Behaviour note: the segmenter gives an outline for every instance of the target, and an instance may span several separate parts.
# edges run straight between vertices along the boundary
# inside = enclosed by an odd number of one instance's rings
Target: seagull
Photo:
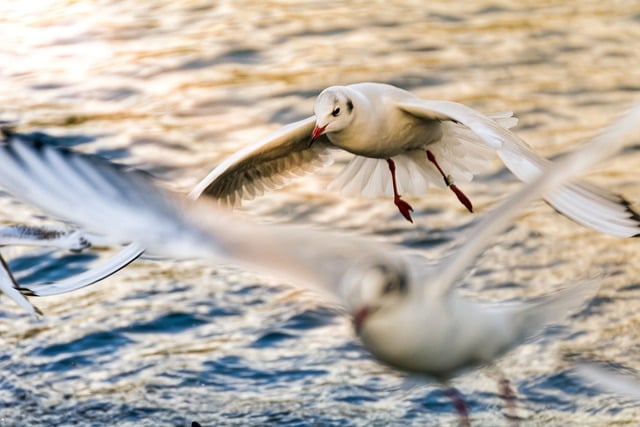
[[[0,246],[19,245],[54,247],[71,251],[76,252],[82,251],[90,246],[90,242],[77,230],[70,229],[63,227],[33,227],[21,225],[12,225],[10,226],[0,227]],[[0,290],[30,314],[35,316],[42,315],[42,312],[35,306],[22,294],[18,285],[5,259],[0,254]]]
[[[560,321],[568,314],[577,310],[597,292],[600,280],[596,278],[580,280],[560,291],[534,300],[508,304],[489,304],[461,296],[456,286],[490,243],[494,235],[504,230],[520,209],[541,194],[552,191],[584,170],[616,153],[631,138],[639,135],[640,111],[639,105],[606,131],[578,150],[569,154],[477,221],[461,246],[451,255],[434,266],[405,254],[397,247],[356,237],[281,225],[260,225],[239,219],[206,198],[196,201],[166,192],[153,184],[147,175],[108,162],[97,157],[26,140],[10,138],[0,145],[0,186],[17,198],[89,231],[106,235],[118,242],[134,241],[152,253],[178,259],[200,258],[217,262],[231,262],[289,279],[294,284],[322,292],[330,301],[339,303],[352,318],[355,332],[366,349],[381,362],[406,372],[427,375],[447,385],[450,379],[469,369],[491,364],[506,353],[537,335],[545,325]],[[462,425],[470,425],[468,411],[459,394],[451,393]]]
[[[411,215],[412,207],[402,198],[402,194],[422,195],[430,185],[449,187],[468,211],[473,211],[472,202],[454,182],[471,180],[475,174],[485,168],[496,153],[515,176],[525,182],[530,182],[550,167],[551,162],[539,156],[520,138],[508,130],[518,122],[510,112],[488,116],[459,103],[421,99],[409,92],[388,84],[367,82],[343,86],[333,86],[321,91],[315,102],[313,116],[288,125],[255,144],[247,146],[229,157],[215,168],[193,189],[192,197],[203,193],[220,199],[221,203],[233,205],[261,194],[267,189],[280,188],[291,178],[313,171],[332,162],[331,148],[339,148],[356,155],[329,185],[329,190],[339,190],[348,195],[362,195],[370,197],[393,196],[394,204],[408,221],[413,222]],[[582,225],[607,234],[624,237],[640,236],[640,216],[624,198],[584,182],[574,180],[543,196],[556,210]]]

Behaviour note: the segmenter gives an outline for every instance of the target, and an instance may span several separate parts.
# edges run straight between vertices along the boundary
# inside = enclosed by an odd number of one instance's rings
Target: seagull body
[[[147,176],[116,166],[98,158],[19,139],[11,139],[0,146],[0,185],[17,197],[94,232],[100,232],[122,241],[133,240],[153,253],[180,259],[197,257],[218,261],[230,261],[288,278],[296,284],[322,290],[351,314],[356,331],[366,349],[378,359],[404,371],[424,373],[444,381],[466,369],[489,363],[538,333],[545,324],[558,321],[581,306],[597,289],[598,279],[585,280],[538,300],[509,305],[490,305],[464,298],[457,293],[456,287],[468,268],[485,249],[494,235],[504,229],[523,206],[541,194],[555,189],[580,172],[615,153],[640,123],[640,107],[637,107],[604,134],[565,158],[479,220],[458,250],[435,266],[427,267],[422,261],[403,255],[399,248],[371,242],[354,237],[283,226],[262,226],[239,220],[209,200],[194,201],[167,194],[151,184]],[[464,410],[460,409],[463,425],[469,425]]]
[[[519,344],[531,339],[540,332],[544,325],[561,321],[564,317],[580,308],[595,292],[599,282],[584,280],[552,295],[535,300],[509,304],[489,304],[461,297],[454,292],[445,298],[420,298],[424,283],[417,283],[418,289],[411,291],[403,298],[403,302],[390,305],[387,300],[393,297],[385,296],[385,301],[376,303],[376,298],[369,301],[362,301],[354,316],[358,334],[365,347],[379,359],[394,367],[410,372],[427,375],[444,382],[467,370],[478,366],[489,365]]]
[[[453,102],[424,100],[403,89],[380,83],[359,83],[346,86],[333,86],[321,91],[314,104],[314,116],[286,126],[264,139],[237,152],[224,161],[197,185],[191,194],[196,197],[203,193],[232,205],[261,194],[266,190],[281,187],[289,179],[315,170],[331,162],[331,149],[339,148],[356,155],[329,185],[329,189],[339,190],[348,195],[362,195],[370,197],[392,196],[396,205],[405,218],[411,222],[411,207],[401,196],[425,194],[430,185],[450,188],[470,212],[473,208],[471,201],[456,185],[457,181],[469,182],[475,174],[486,169],[496,152],[507,168],[522,181],[529,182],[542,174],[552,164],[531,150],[524,141],[508,130],[518,122],[509,112],[488,116],[461,104]],[[624,198],[584,182],[575,180],[542,195],[556,210],[579,223],[601,232],[623,237],[637,236],[640,232],[640,217]]]

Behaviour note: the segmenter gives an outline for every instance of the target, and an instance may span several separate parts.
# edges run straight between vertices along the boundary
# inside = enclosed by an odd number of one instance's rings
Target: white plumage
[[[423,100],[400,88],[380,83],[361,83],[345,86],[334,86],[323,90],[315,101],[314,116],[286,126],[263,140],[237,152],[223,162],[198,184],[192,195],[206,194],[233,205],[244,199],[256,197],[265,190],[279,187],[298,174],[313,171],[330,161],[330,149],[340,148],[354,154],[353,158],[329,185],[329,189],[340,191],[346,195],[361,195],[370,197],[393,196],[395,204],[406,219],[411,221],[411,206],[402,199],[402,195],[423,195],[431,185],[450,188],[467,208],[472,211],[472,203],[454,182],[469,182],[475,174],[485,170],[496,153],[512,173],[522,181],[529,182],[545,172],[552,164],[531,150],[525,142],[509,130],[518,121],[508,113],[487,116],[461,104],[452,102]],[[640,235],[640,216],[624,198],[582,181],[574,180],[542,196],[558,211],[583,225],[601,232],[623,237]],[[393,188],[394,177],[397,188]]]

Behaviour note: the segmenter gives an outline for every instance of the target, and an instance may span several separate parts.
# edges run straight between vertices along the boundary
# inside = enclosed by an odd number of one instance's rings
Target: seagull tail
[[[571,314],[576,312],[595,296],[600,286],[602,277],[599,276],[588,279],[579,281],[564,289],[553,294],[536,299],[524,304],[520,305],[513,310],[510,317],[513,326],[515,326],[516,335],[515,342],[521,342],[533,338],[547,325],[560,322]]]

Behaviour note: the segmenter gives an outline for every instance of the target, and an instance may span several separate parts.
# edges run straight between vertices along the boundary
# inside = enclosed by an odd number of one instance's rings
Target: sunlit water
[[[314,96],[327,85],[369,80],[394,83],[427,98],[456,100],[486,112],[513,110],[521,120],[517,130],[539,153],[553,157],[589,137],[640,97],[640,8],[635,1],[599,2],[412,2],[324,1],[290,2],[130,1],[77,1],[3,2],[0,6],[0,119],[18,121],[20,132],[46,132],[62,144],[142,166],[166,181],[171,188],[185,192],[225,156],[286,123],[310,115]],[[354,339],[348,319],[313,296],[295,293],[284,282],[228,266],[192,262],[140,261],[103,283],[71,295],[34,300],[47,315],[42,321],[29,318],[4,297],[0,321],[0,426],[105,425],[134,426],[244,425],[457,425],[452,406],[436,384],[406,383],[404,376],[373,361]],[[515,382],[522,425],[638,425],[638,403],[600,392],[570,374],[571,358],[587,356],[609,360],[640,370],[640,324],[639,242],[603,236],[579,227],[539,202],[525,211],[517,223],[494,242],[467,283],[468,293],[487,300],[510,300],[546,293],[568,282],[604,271],[602,290],[592,304],[563,325],[549,329],[537,340],[504,357],[497,366]],[[416,249],[434,261],[463,237],[470,223],[518,185],[496,160],[493,171],[464,186],[479,214],[468,215],[450,193],[437,190],[414,200],[416,226],[403,221],[389,200],[346,199],[323,189],[348,157],[342,156],[335,166],[248,204],[240,214],[265,222],[294,222],[364,234]],[[75,254],[15,249],[4,249],[21,281],[52,280],[88,268],[109,252]],[[474,425],[505,425],[492,371],[481,370],[461,376],[454,382],[469,399]],[[635,146],[591,175],[592,179],[640,204],[640,146]],[[42,214],[0,196],[1,221],[40,224]]]

